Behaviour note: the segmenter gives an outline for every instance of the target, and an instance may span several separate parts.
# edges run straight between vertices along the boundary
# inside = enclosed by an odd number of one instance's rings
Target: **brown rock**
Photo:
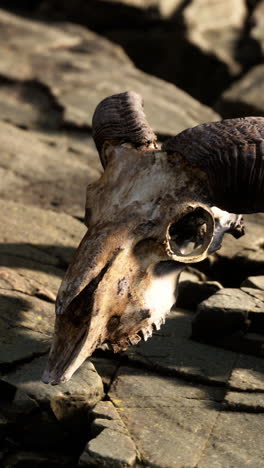
[[[79,155],[72,149],[71,144],[52,137],[48,138],[40,135],[18,129],[0,121],[0,131],[1,155],[0,172],[2,180],[0,191],[0,198],[8,200],[12,200],[54,210],[67,212],[75,216],[84,217],[85,193],[87,184],[99,177],[99,159],[95,152],[86,152],[87,161],[83,161],[83,154]],[[18,116],[19,102],[14,109],[14,115]],[[34,148],[34,157],[32,157],[32,148]]]
[[[122,468],[120,467],[134,466],[137,454],[136,446],[131,438],[125,425],[113,404],[109,401],[105,401],[103,402],[99,402],[93,410],[92,414],[95,418],[92,425],[92,430],[96,437],[89,441],[79,461],[80,466],[101,466]]]
[[[255,316],[264,312],[264,295],[258,295],[254,294],[254,289],[247,288],[239,289],[226,288],[220,290],[215,294],[204,301],[199,305],[197,313],[192,324],[192,336],[196,338],[208,341],[212,343],[216,340],[236,333],[240,331],[246,331],[251,326],[251,322],[254,322]]]
[[[236,41],[240,38],[247,12],[244,0],[236,0],[231,2],[227,0],[219,0],[212,2],[205,0],[193,0],[185,9],[183,13],[184,20],[188,33],[189,40],[202,49],[205,54],[213,54],[227,66],[231,75],[236,75],[241,71],[241,67],[236,58]]]
[[[1,11],[0,18],[0,23],[2,34],[2,52],[5,59],[0,65],[0,73],[5,78],[15,80],[18,84],[26,80],[36,81],[49,90],[49,94],[63,110],[63,121],[76,126],[91,126],[91,122],[93,111],[100,100],[109,95],[131,89],[141,94],[145,100],[146,113],[152,127],[158,134],[167,135],[173,135],[183,129],[204,121],[217,120],[218,116],[212,111],[191,98],[183,92],[171,85],[137,70],[120,48],[79,26],[65,25],[56,28],[17,17]],[[23,41],[20,40],[23,33]],[[88,92],[92,88],[94,92]]]
[[[257,392],[262,391],[263,393],[264,387],[263,373],[264,369],[264,363],[263,359],[254,357],[252,356],[240,355],[234,369],[231,374],[229,381],[229,385],[232,389],[240,391],[252,391]]]
[[[264,419],[264,414],[253,414],[229,412],[221,411],[207,445],[200,458],[197,468],[218,468],[222,467],[229,468],[238,466],[242,468],[262,468],[264,461],[263,453],[260,449],[262,442],[262,434]]]
[[[223,93],[216,106],[217,111],[226,118],[235,117],[240,117],[253,115],[264,116],[264,79],[263,81],[264,73],[264,65],[261,64],[254,67],[246,74]]]
[[[131,359],[152,367],[154,369],[159,369],[168,373],[173,374],[186,376],[198,379],[202,382],[218,382],[222,383],[227,382],[236,357],[235,353],[210,346],[190,340],[191,328],[192,314],[182,311],[173,311],[169,316],[159,332],[155,332],[153,337],[146,342],[140,342],[138,346],[129,348],[125,354]],[[214,358],[212,360],[212,353]]]
[[[176,379],[154,375],[141,369],[131,369],[121,367],[111,392],[111,398],[118,410],[121,417],[134,440],[144,463],[150,466],[158,466],[162,468],[178,468],[184,466],[196,466],[202,450],[205,446],[211,431],[216,421],[218,405],[205,399],[213,398],[215,389],[211,389],[193,384],[192,385]]]
[[[258,275],[260,276],[253,276],[249,277],[245,280],[244,281],[241,286],[247,287],[250,288],[254,288],[262,290],[264,290],[264,276],[262,275]]]
[[[256,40],[257,40],[261,48],[263,55],[264,53],[264,1],[260,0],[257,4],[253,12],[252,17],[252,22],[254,26],[253,27],[251,31],[251,36]]]
[[[47,357],[41,357],[27,364],[20,366],[16,371],[8,373],[3,379],[10,383],[20,390],[32,397],[46,406],[50,407],[58,420],[66,420],[74,415],[75,412],[86,411],[97,403],[103,397],[103,387],[101,379],[95,370],[93,364],[87,361],[68,383],[55,386],[47,385],[40,381],[46,362]]]

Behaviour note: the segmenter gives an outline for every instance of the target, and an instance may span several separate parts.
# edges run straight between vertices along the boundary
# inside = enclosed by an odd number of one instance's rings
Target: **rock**
[[[264,393],[258,392],[237,392],[229,391],[226,395],[224,401],[226,405],[227,410],[240,411],[254,412],[259,413],[264,412]]]
[[[92,427],[93,432],[98,433],[96,437],[89,441],[79,461],[79,466],[90,466],[91,464],[94,466],[119,467],[134,466],[137,454],[136,447],[116,409],[110,401],[106,401],[104,402],[99,402],[93,410],[92,413],[95,418]]]
[[[16,290],[18,293],[10,293],[10,297],[19,298],[18,291],[27,295],[36,296],[50,302],[54,302],[64,271],[69,262],[78,243],[86,230],[82,223],[64,214],[58,214],[31,206],[27,206],[19,203],[0,199],[1,217],[1,223],[5,226],[5,230],[0,233],[0,287],[6,290],[1,293],[8,297],[10,290]],[[21,294],[22,303],[26,304],[32,300]],[[33,301],[35,305],[39,304],[38,311],[42,306],[42,302]],[[14,312],[17,319],[19,302]],[[44,309],[54,310],[54,309],[43,304]]]
[[[264,418],[264,414],[256,414],[238,413],[227,411],[223,411],[219,413],[217,421],[207,445],[201,454],[201,458],[197,464],[197,468],[218,468],[222,467],[229,468],[233,467],[248,468],[262,468],[264,461],[264,457],[262,451],[260,450],[262,437]]]
[[[111,390],[110,395],[132,437],[136,444],[143,461],[148,466],[158,466],[162,468],[177,468],[183,466],[196,466],[201,454],[201,449],[205,447],[211,431],[216,421],[218,405],[211,401],[202,400],[205,398],[212,398],[215,389],[207,389],[175,379],[154,375],[141,369],[132,369],[121,367],[114,385]]]
[[[28,395],[7,382],[3,380],[0,380],[0,388],[2,408],[3,413],[9,418],[16,420],[20,418],[28,415],[39,410],[39,407],[36,401],[28,396]]]
[[[16,258],[22,257],[37,262],[35,269],[42,270],[41,265],[42,263],[59,268],[65,268],[71,260],[74,251],[86,231],[85,225],[65,214],[60,214],[47,210],[43,210],[33,206],[28,206],[15,202],[0,199],[1,221],[5,227],[5,232],[1,231],[0,241],[6,245],[1,246],[2,252],[13,257],[13,263],[10,257],[10,266],[14,267],[18,261]],[[63,275],[63,271],[59,273]]]
[[[243,287],[254,288],[262,290],[264,290],[264,276],[262,275],[258,276],[253,276],[249,277],[245,280],[243,282],[241,286]]]
[[[82,218],[84,214],[86,185],[99,177],[99,160],[95,152],[86,151],[87,161],[83,161],[83,153],[80,157],[70,146],[66,146],[62,141],[41,138],[41,135],[19,129],[0,121],[1,164],[0,171],[3,180],[0,191],[0,197],[7,200],[11,200],[59,211],[63,211]],[[18,102],[13,111],[17,119],[20,106]],[[98,162],[98,167],[94,168],[96,158]],[[32,158],[32,148],[34,148],[34,158]]]
[[[238,288],[245,279],[249,276],[263,275],[264,271],[264,239],[263,234],[264,220],[264,216],[261,212],[260,214],[244,215],[245,221],[246,234],[239,239],[235,239],[229,235],[225,235],[221,249],[215,254],[211,256],[199,265],[199,266],[209,279],[216,279],[224,286],[229,288],[232,287]]]
[[[40,342],[40,351],[47,348],[47,344],[45,344],[48,338],[53,332],[55,315],[54,310],[54,305],[36,298],[15,291],[4,289],[0,289],[1,299],[0,311],[2,330],[7,330],[6,340],[4,339],[2,343],[12,347],[12,340],[17,336],[18,341],[17,346],[25,347],[25,349],[29,346],[28,352],[30,349],[30,343],[33,344],[35,340]],[[6,349],[8,353],[8,346]]]
[[[5,369],[25,359],[29,359],[46,353],[49,349],[50,343],[47,335],[23,328],[18,325],[15,327],[11,327],[2,320],[0,320],[0,332],[1,336],[0,349],[0,370]],[[12,306],[12,310],[9,306],[8,312],[10,313],[10,310],[14,311],[14,305],[11,300],[6,302]],[[50,326],[52,326],[53,321],[52,321]]]
[[[188,266],[182,271],[182,272],[180,276],[179,287],[180,287],[182,282],[189,281],[195,283],[201,281],[206,281],[207,279],[205,275],[202,272],[195,268]]]
[[[182,308],[195,310],[199,303],[207,299],[218,291],[222,288],[221,284],[215,281],[206,281],[204,282],[200,281],[196,282],[188,281],[180,281],[179,286],[179,291],[177,301],[177,306]]]
[[[27,294],[21,293],[15,290],[0,288],[0,294],[1,298],[0,307],[0,334],[1,338],[0,345],[0,367],[2,370],[7,369],[24,360],[32,358],[47,353],[50,346],[50,337],[53,333],[53,329],[55,316],[54,309],[54,305]]]
[[[227,382],[236,357],[235,353],[210,346],[190,340],[192,314],[182,311],[173,311],[168,317],[165,324],[160,331],[155,333],[151,340],[145,342],[141,342],[136,346],[127,349],[126,354],[129,358],[154,369],[174,375],[179,375],[197,380],[201,382],[215,382],[222,383]],[[214,357],[212,360],[212,353]]]
[[[223,31],[227,28],[236,28],[241,29],[247,13],[245,2],[242,0],[236,0],[231,3],[226,1],[217,0],[212,3],[207,0],[193,0],[186,8],[184,11],[184,18],[191,30],[198,30],[201,34],[206,31],[221,30]]]
[[[264,363],[263,359],[254,357],[252,356],[240,355],[232,372],[228,384],[232,390],[242,391],[246,391],[263,392],[264,388],[263,372],[264,370]]]
[[[263,96],[264,88],[263,79],[264,69],[264,65],[261,64],[254,67],[244,75],[222,94],[215,107],[218,112],[225,118],[249,116],[253,115],[264,116],[264,100]]]
[[[199,400],[223,401],[225,389],[219,386],[208,386],[196,383],[176,377],[171,377],[159,374],[155,372],[141,368],[134,368],[122,365],[118,371],[109,393],[111,400],[117,408],[142,408],[142,413],[145,408],[155,408],[161,410],[162,407],[172,407],[178,404],[180,400],[185,398]],[[120,414],[122,417],[123,409]],[[162,387],[162,393],[160,390]]]
[[[0,25],[2,33],[2,53],[6,61],[1,61],[0,68],[1,76],[19,84],[26,81],[36,81],[49,90],[49,94],[63,110],[63,122],[77,127],[84,126],[91,127],[92,114],[99,101],[109,95],[131,89],[143,95],[145,103],[146,114],[154,130],[160,135],[173,135],[184,129],[205,121],[218,120],[218,115],[208,108],[202,105],[172,85],[137,70],[119,47],[80,26],[64,25],[53,27],[20,18],[2,11],[0,15]]]
[[[207,342],[214,343],[215,341],[238,332],[249,330],[255,331],[256,326],[254,322],[258,321],[258,331],[260,331],[259,327],[259,323],[264,312],[264,294],[258,295],[254,294],[254,289],[247,288],[243,288],[243,290],[227,288],[221,290],[200,304],[196,315],[192,324],[192,337],[196,339],[203,340]]]
[[[252,38],[256,40],[259,44],[261,48],[263,55],[264,53],[264,35],[263,31],[264,27],[264,2],[263,0],[259,0],[253,12],[251,20],[253,24],[253,28],[251,30],[251,34]]]
[[[229,73],[234,76],[239,74],[241,70],[241,66],[236,56],[236,52],[237,42],[241,37],[247,13],[246,5],[244,0],[237,0],[230,2],[227,0],[219,0],[212,2],[208,2],[208,0],[194,0],[188,3],[183,13],[183,17],[186,29],[188,39],[206,54],[213,54],[228,67]]]
[[[55,386],[47,385],[41,382],[41,378],[46,362],[47,357],[41,357],[21,366],[16,370],[7,374],[3,379],[10,383],[30,396],[48,407],[52,408],[53,412],[58,420],[68,419],[76,412],[87,409],[94,406],[103,396],[103,387],[101,379],[95,370],[91,362],[85,362],[69,382]]]

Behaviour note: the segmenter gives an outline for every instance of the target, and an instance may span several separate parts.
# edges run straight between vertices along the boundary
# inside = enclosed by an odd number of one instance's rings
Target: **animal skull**
[[[225,231],[237,237],[243,234],[243,224],[241,215],[228,213],[222,210],[229,210],[235,213],[263,211],[263,187],[264,183],[263,144],[264,129],[263,118],[236,119],[202,125],[185,131],[164,144],[162,150],[157,149],[156,137],[146,121],[140,96],[132,92],[128,92],[108,98],[101,102],[95,112],[93,122],[94,138],[105,170],[101,178],[87,188],[87,196],[85,222],[88,229],[63,280],[57,297],[55,333],[48,364],[42,380],[55,384],[68,380],[85,359],[99,346],[106,345],[117,351],[126,349],[128,345],[138,343],[141,338],[145,340],[152,335],[152,331],[160,328],[175,301],[175,292],[180,274],[186,264],[200,261],[219,248]]]

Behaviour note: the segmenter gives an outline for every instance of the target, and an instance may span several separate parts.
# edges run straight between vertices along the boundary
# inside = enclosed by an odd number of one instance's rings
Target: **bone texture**
[[[91,355],[97,347],[106,347],[116,352],[124,350],[129,346],[150,338],[163,324],[175,301],[179,277],[185,265],[202,260],[220,248],[224,233],[229,232],[236,237],[244,234],[242,216],[219,209],[228,206],[230,211],[255,211],[263,208],[263,118],[238,119],[202,125],[184,132],[165,143],[163,151],[155,149],[155,136],[145,120],[140,96],[130,92],[113,96],[105,100],[97,107],[94,117],[94,136],[105,170],[99,180],[88,186],[86,205],[86,223],[89,228],[79,246],[60,288],[57,299],[55,335],[44,380],[54,384],[68,380],[85,359]]]
[[[214,123],[204,124],[184,131],[164,143],[163,150],[168,153],[181,154],[189,164],[197,167],[207,173],[210,189],[210,198],[212,204],[233,213],[250,213],[264,211],[264,117],[248,117],[247,118],[229,119]]]
[[[103,100],[97,107],[94,113],[92,125],[93,127],[93,137],[102,162],[104,169],[107,163],[107,152],[104,145],[108,142],[115,144],[119,144],[123,142],[130,143],[135,147],[155,145],[156,135],[150,127],[146,119],[143,108],[143,100],[141,96],[131,91],[111,96]]]

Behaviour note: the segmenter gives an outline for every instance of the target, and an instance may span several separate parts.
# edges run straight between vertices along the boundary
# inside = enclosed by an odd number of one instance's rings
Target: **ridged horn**
[[[133,144],[134,147],[145,146],[147,147],[156,142],[157,137],[149,125],[146,119],[143,108],[143,100],[141,96],[134,92],[130,91],[108,97],[99,103],[93,115],[92,126],[93,136],[104,169],[107,163],[107,155],[105,149],[105,143],[109,143],[116,145],[125,142]]]
[[[162,149],[170,154],[180,154],[189,164],[194,166],[206,173],[209,185],[208,199],[212,204],[232,213],[251,213],[264,211],[264,117],[247,117],[245,118],[229,119],[218,122],[198,125],[199,126],[184,131],[164,143]]]

